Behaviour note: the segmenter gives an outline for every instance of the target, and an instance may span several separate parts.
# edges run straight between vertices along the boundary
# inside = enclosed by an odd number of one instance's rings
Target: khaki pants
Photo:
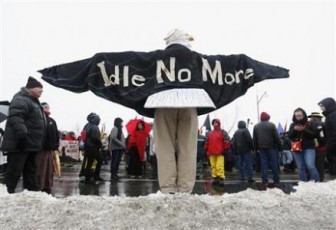
[[[154,127],[154,143],[157,157],[158,167],[158,178],[161,191],[165,193],[169,193],[182,192],[191,193],[195,184],[196,170],[197,146],[198,120],[196,108],[161,108],[155,110]]]

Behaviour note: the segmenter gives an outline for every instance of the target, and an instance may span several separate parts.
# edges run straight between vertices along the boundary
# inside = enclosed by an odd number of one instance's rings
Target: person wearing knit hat
[[[268,113],[264,112],[262,112],[260,116],[260,120],[262,121],[266,121],[270,120],[270,115]]]
[[[5,178],[7,189],[9,193],[14,193],[21,174],[23,174],[23,181],[24,189],[32,191],[38,191],[38,187],[36,181],[36,156],[37,152],[41,151],[43,147],[43,141],[45,137],[45,115],[44,115],[38,98],[40,97],[43,91],[42,84],[32,77],[29,77],[26,87],[22,87],[20,91],[14,95],[9,108],[9,113],[2,145],[1,150],[8,152],[8,165]]]
[[[267,188],[268,180],[268,162],[270,162],[272,170],[274,185],[276,187],[278,187],[280,182],[279,171],[278,155],[278,151],[282,151],[282,147],[280,139],[276,127],[273,122],[269,122],[270,116],[267,112],[262,112],[260,116],[261,120],[259,123],[254,126],[253,135],[253,139],[255,151],[259,151],[260,164],[262,184],[263,184],[264,188]]]
[[[31,96],[35,98],[39,98],[41,95],[43,91],[43,87],[41,83],[34,78],[30,76],[29,77],[27,83],[25,87],[25,89],[30,95]]]

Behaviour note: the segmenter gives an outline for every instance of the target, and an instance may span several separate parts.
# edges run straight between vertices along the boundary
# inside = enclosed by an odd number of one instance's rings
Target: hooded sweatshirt
[[[253,145],[253,141],[250,133],[246,126],[246,122],[244,121],[239,121],[238,124],[238,129],[234,134],[233,138],[232,139],[232,147],[236,154],[240,154],[249,152],[253,150],[254,149]]]

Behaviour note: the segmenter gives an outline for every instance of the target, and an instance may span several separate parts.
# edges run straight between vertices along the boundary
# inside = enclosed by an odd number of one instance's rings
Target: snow
[[[300,182],[294,193],[286,194],[278,189],[269,189],[265,191],[259,191],[250,189],[234,194],[226,194],[219,196],[182,194],[168,195],[158,192],[147,196],[133,197],[117,196],[111,197],[105,196],[101,197],[93,196],[73,196],[60,199],[44,193],[24,191],[16,194],[8,194],[4,185],[0,185],[0,229],[135,229],[250,229],[336,229],[336,180],[323,183]]]

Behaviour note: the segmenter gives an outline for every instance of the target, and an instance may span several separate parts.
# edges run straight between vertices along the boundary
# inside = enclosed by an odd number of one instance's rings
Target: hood
[[[248,128],[246,126],[246,122],[244,121],[239,121],[238,123],[238,127],[239,129],[243,129]]]
[[[297,108],[296,110],[295,108],[292,119],[293,123],[297,124],[301,124],[303,125],[308,121],[308,117],[307,114],[304,109],[300,108]],[[300,121],[298,121],[295,117],[295,112],[297,112],[298,111],[302,111],[302,112],[304,116],[304,118]]]
[[[222,129],[221,128],[221,123],[219,119],[213,119],[211,123],[212,125],[213,126],[214,126],[214,130]],[[219,124],[216,128],[214,125],[214,123],[216,120]]]
[[[100,117],[96,114],[94,113],[90,113],[87,117],[88,122],[95,125],[99,125],[100,121]]]
[[[336,111],[336,101],[332,98],[326,98],[324,99],[317,104],[320,105],[322,104],[325,108],[326,110],[323,112],[321,113],[325,116],[326,116],[331,113],[335,111]]]

